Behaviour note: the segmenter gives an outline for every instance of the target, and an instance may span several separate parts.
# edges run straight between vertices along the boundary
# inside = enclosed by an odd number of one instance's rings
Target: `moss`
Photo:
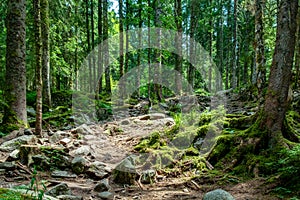
[[[28,195],[22,194],[18,192],[3,188],[0,188],[0,199],[11,200],[30,200],[35,198],[32,198],[32,197]]]

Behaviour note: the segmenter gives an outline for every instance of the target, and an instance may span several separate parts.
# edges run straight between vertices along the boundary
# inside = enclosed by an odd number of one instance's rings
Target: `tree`
[[[36,117],[35,130],[35,134],[40,135],[42,134],[42,91],[43,87],[42,74],[42,49],[41,28],[41,13],[40,0],[33,0],[34,16],[34,25],[35,45],[35,50],[36,72],[35,70],[36,76],[36,90],[37,94],[36,101]]]
[[[23,126],[27,126],[26,99],[26,69],[25,65],[26,49],[26,27],[25,23],[26,15],[26,0],[9,0],[7,8],[7,23],[6,54],[6,86],[4,94],[4,97],[7,103],[5,110],[3,123],[9,125],[15,125],[18,127]]]
[[[51,106],[51,100],[50,79],[50,61],[49,40],[49,5],[48,0],[41,0],[41,27],[43,31],[42,32],[42,68],[43,88],[43,101],[44,105],[47,105],[49,109]]]
[[[102,88],[103,74],[103,54],[102,50],[103,34],[103,14],[102,0],[98,0],[98,32],[99,42],[100,44],[98,46],[98,72],[99,76],[98,83],[98,93],[100,94],[102,92]]]
[[[177,30],[176,37],[176,41],[175,39],[176,44],[176,48],[177,52],[175,64],[175,70],[179,73],[175,75],[175,82],[177,91],[181,94],[182,90],[181,75],[182,77],[182,64],[183,60],[182,55],[182,34],[183,30],[182,23],[182,7],[181,0],[176,0],[174,1],[175,21]]]
[[[265,141],[269,147],[274,147],[282,142],[282,130],[286,112],[289,105],[288,96],[292,75],[292,70],[295,46],[295,41],[297,24],[296,20],[298,8],[298,0],[281,0],[279,4],[279,10],[277,22],[276,44],[269,79],[269,83],[265,102],[262,114],[262,118],[260,123],[260,127],[262,130],[266,130]]]
[[[124,74],[124,32],[123,15],[123,0],[119,0],[119,35],[120,44],[119,61],[119,70],[120,78],[122,78]],[[121,93],[121,99],[123,98],[124,94],[124,85],[121,85],[120,91]]]
[[[265,57],[264,50],[265,52],[264,43],[264,39],[263,20],[263,16],[264,0],[255,0],[255,45],[256,51],[255,49],[256,67],[257,72],[256,75],[256,84],[258,89],[259,95],[259,100],[262,96],[262,93],[264,88],[266,84],[266,72],[265,61]]]
[[[107,94],[111,94],[111,85],[110,74],[109,57],[109,51],[108,44],[105,43],[104,48],[104,57],[105,75],[105,86],[106,92]],[[108,0],[104,0],[103,7],[103,27],[103,39],[105,42],[108,38]]]

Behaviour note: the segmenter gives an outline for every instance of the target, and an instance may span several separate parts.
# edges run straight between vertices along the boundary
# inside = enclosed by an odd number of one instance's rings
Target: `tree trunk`
[[[104,65],[106,68],[105,73],[106,93],[110,95],[111,93],[111,87],[110,74],[109,57],[109,51],[108,44],[104,46]],[[108,0],[104,0],[103,9],[104,14],[103,19],[104,23],[103,24],[103,39],[105,42],[108,38]]]
[[[177,30],[175,43],[177,52],[177,55],[175,55],[175,72],[176,70],[175,78],[175,82],[177,91],[180,95],[182,92],[182,84],[181,77],[183,72],[182,71],[182,65],[183,61],[182,54],[182,34],[183,30],[182,23],[182,7],[181,0],[175,0],[175,6],[174,4],[175,10],[174,8],[175,14],[175,21]]]
[[[4,97],[8,105],[5,109],[3,123],[9,125],[16,125],[15,129],[16,128],[22,126],[27,126],[26,98],[26,69],[25,65],[26,51],[26,27],[25,23],[26,13],[26,0],[11,0],[6,2],[8,2],[6,22],[7,24],[6,51],[6,86],[4,94]]]
[[[233,62],[231,73],[231,88],[235,89],[237,86],[237,60],[237,49],[238,51],[237,42],[237,12],[238,0],[234,0],[234,11],[233,16],[234,14],[233,27],[233,41],[232,58]]]
[[[195,31],[197,22],[196,11],[197,4],[197,0],[192,0],[190,4],[191,10],[190,28],[190,37],[191,39],[189,43],[189,51],[190,63],[188,67],[188,71],[187,75],[188,75],[187,79],[189,83],[193,88],[194,85],[194,81],[195,71],[194,67],[191,63],[193,63],[193,62],[195,55],[194,56],[195,48],[194,40],[195,38]]]
[[[35,130],[35,134],[40,135],[42,135],[42,90],[43,86],[42,77],[42,49],[41,28],[41,19],[40,0],[33,0],[34,16],[34,23],[35,43],[35,50],[36,68],[36,72],[35,70],[36,76],[36,89],[37,93],[36,102],[36,117]]]
[[[85,12],[86,16],[85,15],[86,19],[86,25],[87,41],[87,45],[88,43],[87,50],[87,56],[90,53],[91,49],[90,36],[89,15],[89,0],[86,0],[85,2],[86,10],[86,14]],[[89,71],[89,75],[88,80],[89,91],[92,92],[92,70],[91,59],[92,58],[88,57],[87,63]]]
[[[160,29],[157,29],[156,34],[156,42],[157,48],[155,51],[156,53],[155,58],[156,62],[154,72],[154,92],[158,101],[162,101],[163,97],[162,94],[162,88],[160,79],[161,79],[161,69],[162,63],[161,44],[161,32],[160,28],[162,27],[162,22],[160,18],[161,16],[162,11],[161,8],[161,1],[159,0],[155,0],[154,3],[156,9],[155,10],[155,27],[157,27]]]
[[[256,67],[256,71],[257,69],[256,76],[256,83],[258,90],[258,98],[261,99],[263,90],[266,85],[266,73],[264,47],[264,39],[263,20],[263,16],[264,0],[255,0],[255,47]]]
[[[260,124],[260,128],[267,131],[266,138],[266,142],[269,147],[273,147],[278,144],[282,143],[282,132],[283,124],[286,112],[289,104],[288,99],[288,95],[289,87],[291,82],[292,74],[293,56],[294,58],[296,27],[297,23],[296,20],[298,8],[298,0],[282,0],[280,2],[278,14],[277,25],[277,29],[276,44],[269,79],[269,84],[266,99],[263,110],[262,115],[262,119]]]
[[[295,65],[296,73],[294,89],[297,89],[299,85],[300,71],[300,6],[298,10],[297,21],[297,36],[296,43],[295,60]]]
[[[123,0],[119,0],[119,37],[120,43],[119,62],[119,70],[120,80],[123,77],[124,73],[124,32],[123,15]],[[120,94],[122,100],[124,97],[124,86],[121,81],[120,84]],[[122,103],[123,105],[123,102]]]
[[[91,43],[92,51],[94,51],[95,47],[95,33],[94,28],[95,30],[94,23],[94,4],[93,0],[91,2]],[[95,56],[92,56],[91,60],[92,64],[92,71],[91,92],[97,92],[95,91],[96,89],[95,81],[96,79],[96,60]]]
[[[51,99],[50,78],[50,61],[49,40],[49,5],[48,0],[41,0],[41,27],[43,31],[42,32],[42,67],[43,87],[43,102],[45,106],[46,104],[48,108],[51,108]]]
[[[137,78],[136,83],[137,93],[138,97],[140,97],[140,93],[141,77],[141,58],[142,52],[141,48],[142,42],[142,23],[143,23],[142,16],[142,0],[138,0],[138,29],[139,27],[138,34],[138,40],[137,63]]]
[[[103,44],[102,46],[103,38],[103,11],[102,0],[98,0],[98,31],[99,43],[100,43],[98,46],[98,87],[98,94],[100,94],[101,94],[103,86],[102,84],[103,78]],[[98,99],[98,95],[96,96]]]

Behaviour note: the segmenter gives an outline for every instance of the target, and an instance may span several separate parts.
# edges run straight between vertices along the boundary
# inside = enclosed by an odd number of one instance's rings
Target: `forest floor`
[[[214,176],[212,172],[205,172],[197,175],[191,171],[187,171],[180,173],[166,173],[162,170],[158,170],[159,178],[151,184],[144,184],[138,183],[132,186],[115,184],[111,175],[109,178],[110,190],[114,195],[114,199],[141,199],[145,200],[160,199],[168,199],[172,200],[187,199],[201,199],[206,192],[216,189],[224,189],[233,195],[236,200],[257,200],[255,199],[273,200],[280,199],[271,194],[276,185],[270,183],[264,178],[258,177],[248,180],[221,172],[216,173]],[[149,136],[149,134],[166,128],[174,125],[174,120],[160,113],[155,113],[146,115],[118,120],[101,125],[97,125],[89,126],[85,135],[80,140],[80,146],[87,146],[89,153],[85,158],[90,161],[99,161],[104,163],[109,167],[113,169],[117,164],[133,152],[133,148],[143,138]],[[100,199],[93,190],[97,182],[84,175],[80,175],[75,178],[53,178],[48,171],[39,173],[40,180],[47,180],[49,187],[54,184],[61,182],[67,183],[73,194],[77,196],[82,196],[85,200]],[[7,177],[7,174],[0,174],[0,187],[10,187],[23,184],[29,184],[30,178],[18,180],[20,172],[15,171],[13,177]],[[230,106],[229,110],[234,110],[239,111],[242,105],[241,102],[235,101],[233,107],[232,103],[228,103]],[[77,140],[72,137],[72,144],[68,145],[71,156],[77,150],[74,146]],[[72,135],[72,131],[64,131],[64,135]],[[7,155],[4,152],[0,157],[4,159]]]

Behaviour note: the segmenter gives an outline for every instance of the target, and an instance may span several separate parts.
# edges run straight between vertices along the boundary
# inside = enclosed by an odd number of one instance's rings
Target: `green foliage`
[[[30,196],[25,194],[22,194],[22,193],[7,189],[1,188],[0,189],[0,199],[11,200],[33,200],[35,199]]]
[[[47,188],[46,187],[44,183],[44,182],[39,180],[36,168],[35,166],[34,169],[30,183],[29,191],[30,190],[32,190],[34,193],[31,195],[32,199],[37,200],[43,200],[44,194]]]
[[[28,102],[26,102],[28,106],[30,106],[35,107],[36,101],[36,91],[30,91],[26,93],[26,101]]]

